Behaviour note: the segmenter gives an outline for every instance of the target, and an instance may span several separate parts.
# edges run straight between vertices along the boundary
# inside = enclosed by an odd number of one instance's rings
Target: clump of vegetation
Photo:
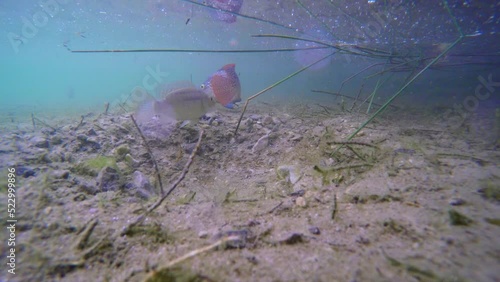
[[[141,236],[145,236],[148,238],[147,242],[151,244],[159,244],[170,243],[174,241],[175,239],[168,231],[163,228],[160,224],[155,223],[151,225],[141,225],[135,226],[128,231],[127,235],[132,237],[137,235]]]
[[[449,210],[448,212],[450,220],[450,224],[453,225],[463,226],[467,226],[473,223],[473,220],[462,214],[454,210]]]
[[[489,223],[490,224],[498,226],[500,226],[500,219],[498,218],[485,218],[485,221]]]
[[[116,159],[112,157],[101,156],[97,156],[97,157],[87,160],[78,164],[70,170],[74,173],[82,175],[97,176],[101,169],[107,166],[111,167],[119,171],[119,169],[116,163]]]
[[[498,202],[500,202],[500,185],[498,185],[498,181],[490,180],[485,180],[487,181],[483,181],[481,186],[483,186],[477,191],[482,194],[484,198]]]

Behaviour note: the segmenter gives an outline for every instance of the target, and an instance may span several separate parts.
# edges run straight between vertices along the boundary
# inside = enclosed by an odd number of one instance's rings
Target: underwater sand
[[[55,130],[38,123],[35,132],[28,114],[16,116],[14,120],[2,116],[0,147],[1,183],[0,202],[7,203],[5,172],[9,166],[18,170],[17,208],[17,275],[2,278],[11,281],[145,281],[210,281],[499,281],[500,243],[500,177],[498,144],[468,130],[474,120],[452,129],[438,116],[410,109],[392,110],[366,127],[353,142],[336,151],[339,146],[368,116],[344,112],[336,105],[298,104],[277,106],[259,102],[250,104],[237,136],[233,135],[240,112],[222,109],[210,115],[214,120],[173,130],[167,138],[152,128],[143,128],[157,162],[165,191],[177,179],[197,141],[200,126],[204,128],[201,145],[186,176],[172,194],[139,225],[122,237],[119,232],[158,200],[158,182],[153,164],[140,136],[128,115],[89,113],[81,120],[80,116],[38,115]],[[238,237],[215,249],[207,250],[166,269],[168,263],[192,251],[215,243],[227,234]],[[0,255],[7,256],[6,244],[0,244]],[[133,177],[137,170],[144,176],[142,180]],[[5,242],[7,234],[2,231],[0,239]]]

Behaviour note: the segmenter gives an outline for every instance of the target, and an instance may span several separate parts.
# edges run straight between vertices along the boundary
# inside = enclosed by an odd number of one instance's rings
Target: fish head
[[[234,108],[234,103],[241,102],[241,87],[240,83],[239,78],[235,70],[235,64],[227,64],[213,74],[201,85],[201,89],[211,97],[214,97],[216,101],[225,107],[230,108]]]

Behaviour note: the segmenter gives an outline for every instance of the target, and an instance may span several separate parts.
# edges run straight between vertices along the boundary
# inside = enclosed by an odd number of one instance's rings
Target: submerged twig
[[[193,250],[182,256],[178,258],[171,261],[164,266],[163,266],[158,270],[151,272],[143,281],[155,281],[159,277],[154,277],[160,272],[172,267],[193,257],[225,245],[226,242],[232,241],[241,240],[240,236],[233,235],[231,236],[225,237],[219,240],[214,243],[204,247],[197,249]]]
[[[313,169],[317,171],[322,173],[327,172],[337,171],[347,169],[352,169],[369,166],[373,166],[373,164],[369,163],[362,163],[360,164],[353,164],[341,166],[331,167],[326,168],[322,168],[317,165],[315,165]]]
[[[331,216],[331,219],[334,220],[338,210],[337,203],[337,196],[334,192],[333,203],[333,208]]]
[[[31,112],[31,117],[33,126],[36,131],[36,126],[34,118],[34,114],[32,113]]]
[[[325,46],[315,46],[313,47],[291,48],[262,49],[175,49],[169,48],[147,49],[112,49],[90,50],[69,50],[73,53],[151,53],[159,52],[174,53],[263,53],[286,52],[305,51],[309,50],[322,49],[328,49],[331,47]]]
[[[130,115],[130,119],[131,118],[141,137],[144,143],[144,145],[153,162],[154,167],[156,172],[159,184],[160,196],[163,196],[164,191],[163,190],[162,180],[161,177],[156,160],[150,148],[146,139],[138,125],[135,120],[133,116],[134,115]]]
[[[35,126],[35,122],[33,121],[36,121],[47,127],[51,128],[54,131],[59,131],[56,128],[48,124],[40,119],[36,117],[32,114],[33,125],[34,124]]]
[[[75,132],[83,123],[84,119],[84,115],[81,115],[81,119],[79,124],[74,128]]]
[[[200,146],[204,131],[201,129],[197,143],[183,169],[181,173],[175,182],[171,186],[165,195],[162,195],[159,200],[147,209],[143,214],[139,216],[133,221],[125,228],[121,231],[120,235],[124,235],[128,233],[132,228],[144,220],[146,216],[162,204],[162,203],[175,189],[185,177],[191,165],[195,155],[197,152]]]
[[[260,91],[247,99],[244,106],[243,110],[238,121],[237,126],[235,130],[234,135],[236,135],[238,131],[241,121],[249,103],[251,100],[257,97],[271,89],[286,81],[296,75],[325,59],[335,54],[335,52],[332,53],[306,66],[291,74],[280,80]]]
[[[110,104],[111,103],[107,102],[105,104],[105,109],[104,114],[107,115],[108,114],[109,106],[110,108]]]
[[[83,231],[82,236],[81,234],[80,238],[75,246],[78,250],[83,250],[87,244],[88,240],[94,229],[97,225],[98,224],[98,220],[96,219],[92,219],[87,225]]]
[[[327,141],[328,146],[329,145],[333,144],[338,145],[356,145],[372,147],[372,148],[379,149],[377,146],[369,143],[360,142],[352,141],[346,141],[348,142],[340,141]]]

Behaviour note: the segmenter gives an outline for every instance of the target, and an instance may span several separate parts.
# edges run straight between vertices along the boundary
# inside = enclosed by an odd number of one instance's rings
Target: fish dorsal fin
[[[180,89],[188,89],[197,88],[194,84],[189,81],[176,81],[172,82],[161,84],[156,88],[156,94],[158,99],[163,99],[170,93],[176,91]]]

